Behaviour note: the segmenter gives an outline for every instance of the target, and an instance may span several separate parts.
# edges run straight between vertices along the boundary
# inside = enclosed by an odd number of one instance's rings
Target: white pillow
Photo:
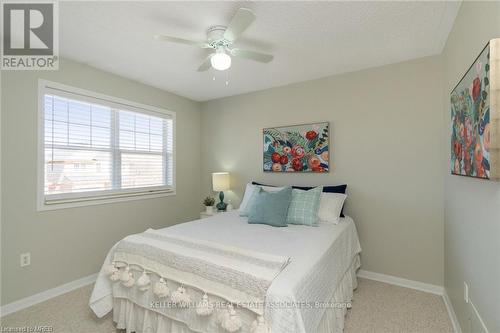
[[[255,185],[253,185],[250,183],[249,182],[246,186],[245,192],[242,200],[240,204],[239,209],[240,211],[244,211],[246,208],[255,188]]]
[[[338,224],[340,220],[340,216],[342,209],[344,203],[347,197],[347,194],[335,193],[327,193],[323,192],[321,195],[319,208],[318,215],[320,222],[324,222]]]
[[[278,187],[264,186],[254,185],[250,183],[249,182],[246,186],[245,192],[242,200],[240,204],[239,209],[241,211],[245,211],[246,208],[255,189],[259,187],[268,192],[275,192],[279,191],[285,187]]]

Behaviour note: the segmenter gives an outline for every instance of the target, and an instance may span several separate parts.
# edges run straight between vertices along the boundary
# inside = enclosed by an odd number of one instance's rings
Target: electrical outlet
[[[30,255],[30,253],[25,253],[20,255],[20,266],[22,267],[29,266],[31,262]]]
[[[469,287],[467,283],[467,282],[464,281],[464,299],[465,303],[469,303]]]

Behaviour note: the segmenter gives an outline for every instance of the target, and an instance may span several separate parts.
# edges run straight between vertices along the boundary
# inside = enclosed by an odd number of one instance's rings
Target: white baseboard
[[[444,302],[449,316],[452,323],[453,327],[455,333],[462,333],[462,332],[458,319],[454,310],[450,299],[446,291],[447,290],[444,290],[443,297]]]
[[[384,274],[363,270],[359,270],[357,275],[359,277],[386,283],[408,288],[422,291],[442,296],[444,293],[444,288],[441,286],[415,281]]]
[[[482,332],[483,333],[489,333],[489,331],[480,314],[473,302],[470,300],[469,304],[472,309],[473,313],[474,311],[475,320],[477,320],[481,326]]]
[[[0,307],[0,317],[16,312],[34,305],[69,292],[87,285],[91,284],[95,282],[97,278],[97,273],[96,273],[65,284],[16,301],[5,305]]]
[[[357,276],[359,277],[377,281],[395,285],[408,288],[426,292],[442,296],[445,305],[455,333],[462,333],[461,328],[450,300],[448,296],[444,287],[436,285],[424,283],[412,280],[410,280],[393,276],[364,270],[359,270]]]
[[[439,286],[420,282],[379,273],[363,270],[359,270],[357,274],[359,277],[382,282],[408,288],[422,291],[442,296],[455,332],[456,333],[462,333],[461,329],[449,298],[444,288]],[[97,277],[97,273],[45,291],[22,299],[5,305],[0,307],[0,317],[19,311],[34,305],[77,289],[95,282]]]

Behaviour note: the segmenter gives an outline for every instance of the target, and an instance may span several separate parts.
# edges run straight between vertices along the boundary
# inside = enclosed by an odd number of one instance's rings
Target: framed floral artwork
[[[496,180],[500,179],[500,148],[498,131],[500,99],[500,39],[496,39],[489,42],[451,93],[451,174],[486,179]]]
[[[263,129],[263,170],[266,172],[303,172],[324,173],[329,172],[329,122],[316,123],[268,128]]]

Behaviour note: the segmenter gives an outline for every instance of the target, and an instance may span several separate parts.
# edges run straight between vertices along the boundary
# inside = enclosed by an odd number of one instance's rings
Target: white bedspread
[[[355,226],[351,218],[346,217],[337,225],[323,223],[316,227],[293,225],[282,228],[278,228],[265,225],[248,224],[245,218],[239,217],[237,212],[229,212],[206,219],[180,224],[156,231],[168,235],[189,237],[269,254],[291,257],[291,261],[274,280],[267,292],[265,318],[273,333],[287,332],[315,332],[324,312],[321,306],[331,299],[340,281],[350,266],[354,258],[361,250]],[[113,305],[112,286],[105,274],[101,271],[89,304],[97,316],[101,317],[111,310]],[[313,306],[318,303],[320,307]]]

